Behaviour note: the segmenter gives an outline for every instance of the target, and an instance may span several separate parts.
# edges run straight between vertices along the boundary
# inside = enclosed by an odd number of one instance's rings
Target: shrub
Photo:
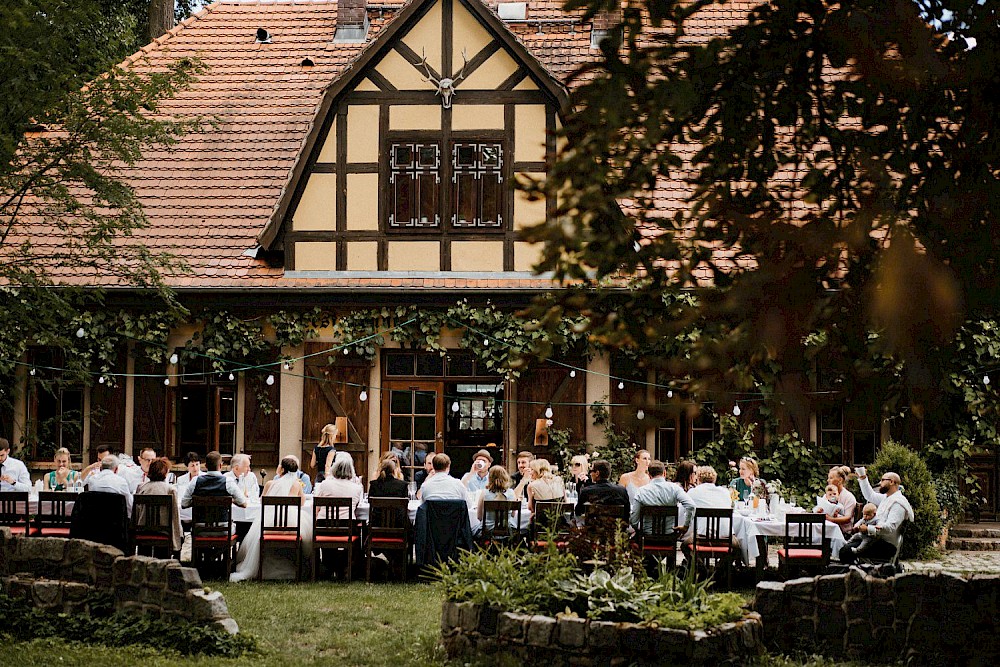
[[[886,472],[892,471],[900,476],[905,496],[913,508],[915,520],[907,524],[904,530],[904,540],[901,558],[915,558],[936,544],[941,530],[941,512],[929,470],[925,462],[916,452],[901,444],[890,441],[883,445],[868,471],[869,480],[877,480]]]
[[[827,446],[824,450],[814,443],[807,443],[800,439],[798,432],[780,435],[766,446],[767,456],[759,461],[762,477],[766,480],[780,479],[785,488],[781,495],[789,497],[796,496],[803,498],[813,497],[822,493],[826,485],[828,470],[827,462],[837,460],[840,456],[839,446]]]

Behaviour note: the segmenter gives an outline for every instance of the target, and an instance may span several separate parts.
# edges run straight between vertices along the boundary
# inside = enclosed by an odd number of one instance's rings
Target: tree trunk
[[[149,11],[149,31],[148,36],[150,42],[162,35],[174,27],[174,0],[150,0]]]

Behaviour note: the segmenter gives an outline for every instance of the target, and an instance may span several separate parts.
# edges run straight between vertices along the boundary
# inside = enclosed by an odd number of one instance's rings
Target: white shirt
[[[260,486],[256,475],[251,470],[238,478],[233,471],[227,471],[224,476],[228,479],[234,480],[239,488],[248,500],[258,499],[260,496]]]
[[[140,466],[134,466],[122,469],[120,468],[117,474],[122,477],[128,482],[131,493],[134,495],[138,487],[148,481],[148,475],[144,472]]]
[[[705,482],[694,487],[687,493],[697,507],[709,509],[731,509],[733,504],[729,487],[718,486],[709,482]],[[721,530],[725,532],[729,530],[728,520],[721,520],[720,525]],[[704,536],[706,532],[706,525],[703,521],[698,530],[699,536]],[[687,537],[693,537],[693,531],[689,531]]]
[[[0,491],[10,491],[31,492],[31,484],[30,475],[27,468],[23,462],[8,456],[6,460],[0,465],[0,475],[13,477],[15,483],[11,484],[6,481],[0,482]]]
[[[132,512],[133,500],[133,495],[130,489],[129,482],[123,477],[110,470],[102,469],[88,476],[86,484],[88,490],[101,492],[116,493],[126,497],[127,511],[130,517]]]
[[[468,491],[461,481],[449,475],[446,471],[437,472],[425,480],[420,488],[421,500],[462,500],[467,502],[468,495]]]

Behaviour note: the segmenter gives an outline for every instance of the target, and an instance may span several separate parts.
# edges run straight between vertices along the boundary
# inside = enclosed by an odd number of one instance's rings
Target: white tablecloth
[[[39,510],[39,498],[37,493],[31,492],[29,496],[29,502],[28,513],[35,516]],[[66,506],[66,511],[67,515],[72,514],[72,511],[75,504],[75,500],[68,500]],[[72,492],[66,492],[75,497],[76,494]]]
[[[813,526],[813,543],[817,545],[821,544],[823,536],[829,538],[831,543],[831,553],[833,558],[837,558],[840,549],[847,543],[839,526],[827,520],[822,526],[822,530],[817,526]],[[759,534],[771,537],[783,538],[785,533],[785,522],[769,515],[765,517],[744,517],[748,523],[752,523]]]

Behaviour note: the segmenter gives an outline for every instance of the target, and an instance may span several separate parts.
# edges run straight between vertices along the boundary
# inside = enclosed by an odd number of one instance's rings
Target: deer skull
[[[458,74],[453,77],[443,77],[435,80],[430,67],[426,62],[426,55],[421,59],[420,66],[425,70],[426,80],[436,86],[436,95],[441,96],[442,104],[443,108],[448,109],[452,107],[452,99],[456,92],[456,86],[465,76],[464,71],[469,62],[463,50],[463,65]]]

